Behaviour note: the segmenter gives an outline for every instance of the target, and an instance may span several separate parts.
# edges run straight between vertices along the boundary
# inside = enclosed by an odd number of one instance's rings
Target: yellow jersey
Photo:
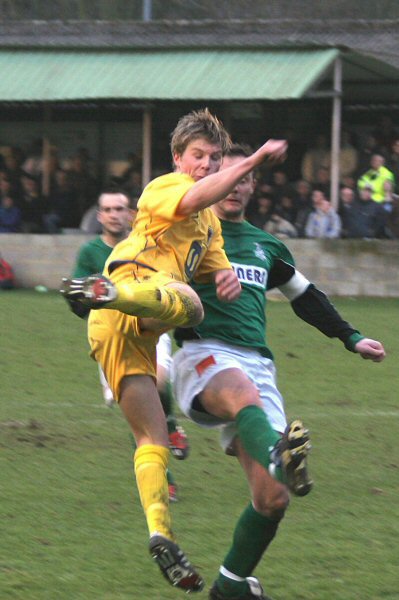
[[[232,269],[223,248],[223,240],[219,220],[209,207],[189,216],[176,215],[176,210],[182,198],[196,182],[188,175],[180,173],[169,173],[153,180],[145,188],[138,202],[138,210],[133,229],[129,236],[114,248],[105,265],[104,274],[109,276],[119,267],[126,265],[132,266],[132,272],[150,276],[155,272],[162,272],[176,280],[186,282],[194,279],[199,282],[210,281],[210,273],[220,269]]]

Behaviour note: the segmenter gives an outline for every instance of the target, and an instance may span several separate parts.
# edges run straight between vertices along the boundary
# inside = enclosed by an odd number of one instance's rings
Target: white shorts
[[[284,401],[276,385],[276,373],[273,361],[264,357],[256,350],[235,346],[213,339],[188,341],[184,342],[183,347],[174,354],[171,374],[174,394],[175,398],[183,413],[199,425],[206,427],[214,427],[219,426],[221,430],[221,444],[226,452],[237,433],[235,422],[222,420],[207,413],[193,409],[192,405],[194,400],[204,389],[213,376],[226,369],[233,368],[241,369],[258,389],[263,408],[273,429],[280,433],[284,432],[287,424],[284,409]]]
[[[172,365],[172,344],[171,339],[168,333],[163,333],[159,338],[156,348],[157,364],[163,367],[169,373]]]

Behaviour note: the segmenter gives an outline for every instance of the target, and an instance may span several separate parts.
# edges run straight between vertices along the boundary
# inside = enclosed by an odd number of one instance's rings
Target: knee
[[[180,283],[174,283],[170,285],[178,294],[185,309],[186,317],[184,323],[180,323],[179,326],[185,328],[194,327],[200,324],[204,317],[204,310],[200,299],[196,292],[186,284]]]
[[[204,317],[204,310],[201,302],[199,301],[194,301],[193,306],[194,304],[194,309],[192,314],[191,316],[191,320],[190,327],[194,327],[200,324],[202,321]]]
[[[268,493],[265,493],[253,499],[254,508],[259,513],[269,518],[276,520],[281,520],[284,516],[289,504],[290,497],[287,488],[281,484],[274,490],[272,494]]]
[[[194,327],[200,324],[204,317],[204,310],[201,302],[198,297],[191,296],[188,301],[182,300],[186,304],[187,320],[185,324],[179,325],[182,327]]]

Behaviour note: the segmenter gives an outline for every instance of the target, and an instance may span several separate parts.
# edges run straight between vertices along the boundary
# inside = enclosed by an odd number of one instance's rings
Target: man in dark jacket
[[[343,202],[340,208],[340,213],[345,237],[350,238],[380,238],[385,237],[385,226],[387,214],[382,205],[372,200],[371,196],[372,192],[371,186],[366,185],[363,189],[359,190],[359,196],[350,202]]]

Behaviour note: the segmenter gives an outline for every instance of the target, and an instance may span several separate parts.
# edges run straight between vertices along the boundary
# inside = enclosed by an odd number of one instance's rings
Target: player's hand
[[[239,296],[241,292],[241,285],[235,273],[232,269],[224,269],[216,272],[214,280],[216,288],[216,292],[217,296],[220,301],[229,302],[236,300]]]
[[[386,354],[383,345],[379,342],[368,338],[364,338],[358,342],[355,346],[356,352],[360,354],[363,359],[371,360],[374,362],[381,362],[385,358]]]
[[[270,139],[255,152],[255,158],[259,159],[261,163],[267,159],[268,164],[277,164],[281,163],[285,160],[288,148],[288,144],[286,140],[278,140]]]

